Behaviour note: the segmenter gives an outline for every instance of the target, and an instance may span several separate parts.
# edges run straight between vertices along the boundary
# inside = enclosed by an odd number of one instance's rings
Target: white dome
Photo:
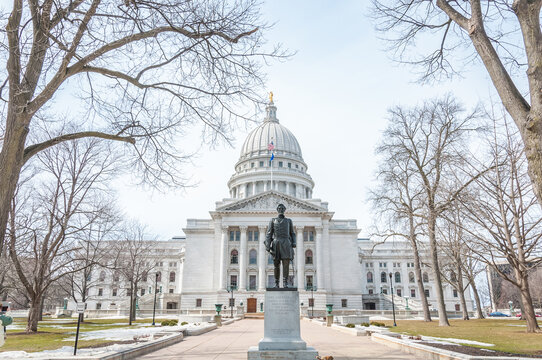
[[[297,140],[290,130],[280,124],[276,116],[276,107],[270,103],[267,109],[267,116],[263,123],[253,130],[247,137],[241,149],[240,160],[256,156],[269,155],[272,153],[267,148],[272,141],[275,147],[274,151],[277,156],[278,154],[302,160],[302,154],[301,149]]]

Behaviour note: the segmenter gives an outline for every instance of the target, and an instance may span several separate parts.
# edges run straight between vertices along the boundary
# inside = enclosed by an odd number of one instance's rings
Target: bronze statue
[[[268,252],[273,256],[274,264],[275,288],[279,288],[280,270],[280,265],[282,261],[283,288],[287,288],[288,284],[289,266],[290,262],[294,257],[294,249],[296,246],[296,237],[292,220],[285,217],[284,214],[286,207],[282,204],[277,205],[278,217],[271,219],[266,235],[265,245]]]

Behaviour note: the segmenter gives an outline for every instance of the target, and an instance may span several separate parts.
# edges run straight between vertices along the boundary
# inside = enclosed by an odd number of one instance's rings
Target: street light
[[[226,291],[231,292],[230,305],[231,313],[231,317],[233,320],[233,316],[234,298],[234,293],[235,287],[230,285],[228,290]]]
[[[394,299],[393,282],[393,275],[391,271],[389,274],[391,290],[392,300],[392,304],[393,318],[395,328],[397,326],[396,321],[395,312]]]
[[[155,275],[155,291],[154,295],[153,312],[153,319],[152,324],[154,327],[155,323],[155,315],[156,305],[157,289],[158,275],[159,277],[158,272]]]

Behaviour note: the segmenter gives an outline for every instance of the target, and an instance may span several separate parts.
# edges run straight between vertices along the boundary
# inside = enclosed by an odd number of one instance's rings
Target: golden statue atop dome
[[[273,94],[272,90],[269,94],[269,99],[270,103],[273,103]]]

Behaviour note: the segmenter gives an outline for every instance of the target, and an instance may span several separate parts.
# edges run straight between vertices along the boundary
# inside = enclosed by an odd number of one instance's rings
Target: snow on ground
[[[178,332],[189,329],[193,330],[208,326],[210,323],[200,323],[196,324],[192,324],[181,326],[159,326],[155,327],[151,326],[143,327],[119,328],[87,331],[80,334],[80,340],[89,340],[100,339],[114,341],[132,340],[136,337],[141,338],[151,338],[156,333],[165,331],[170,332]],[[74,337],[63,339],[63,341],[75,341]]]
[[[0,354],[2,359],[10,360],[15,359],[41,359],[45,358],[49,359],[56,358],[60,358],[69,356],[73,356],[74,346],[63,346],[62,348],[51,350],[47,350],[39,352],[34,352],[28,353],[24,351],[17,351],[1,352]],[[114,345],[98,348],[78,349],[77,354],[79,356],[87,356],[96,355],[112,351],[122,351],[128,349],[134,345],[131,344],[114,344]]]
[[[453,338],[443,338],[426,336],[422,336],[422,341],[426,341],[431,342],[447,344],[466,344],[470,345],[487,346],[494,346],[494,344],[480,342],[472,340],[459,339]]]

